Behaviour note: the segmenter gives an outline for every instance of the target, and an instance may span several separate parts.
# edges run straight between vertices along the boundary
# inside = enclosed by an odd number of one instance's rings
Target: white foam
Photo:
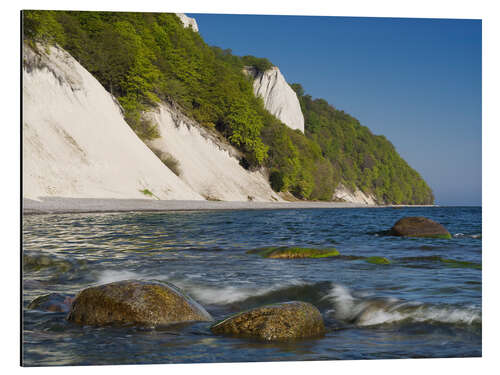
[[[144,279],[141,275],[135,272],[124,270],[117,271],[115,270],[105,270],[99,274],[96,285],[98,285],[110,283],[120,281],[132,279]]]
[[[471,238],[475,239],[483,237],[481,233],[475,234],[471,234],[457,233],[452,236],[455,238]]]
[[[338,319],[344,320],[348,320],[352,315],[354,308],[354,298],[347,287],[340,285],[334,285],[330,293],[322,299],[330,299],[334,303],[335,309],[331,310]]]
[[[324,297],[330,300],[333,304],[334,308],[327,312],[337,319],[347,321],[351,321],[360,326],[368,326],[391,323],[407,320],[415,322],[435,322],[457,324],[468,324],[481,323],[481,313],[480,308],[473,306],[467,308],[450,306],[438,306],[426,304],[418,302],[405,302],[394,298],[376,299],[372,299],[360,298],[353,296],[349,289],[341,285],[334,285],[329,294]]]
[[[255,286],[247,286],[243,287],[239,286],[206,286],[194,285],[187,283],[185,284],[182,282],[177,284],[184,284],[189,291],[192,296],[201,302],[208,304],[214,304],[219,305],[233,303],[244,300],[251,297],[261,296],[271,292],[293,286],[301,285],[305,285],[305,283],[300,281],[291,281],[284,284],[276,284],[272,286],[266,287],[254,285]]]

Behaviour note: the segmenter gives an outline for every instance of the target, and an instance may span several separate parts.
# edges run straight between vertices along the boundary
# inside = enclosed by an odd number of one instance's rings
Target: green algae
[[[265,247],[267,248],[254,249],[246,252],[252,254],[257,254],[265,258],[282,259],[310,258],[323,258],[339,256],[340,254],[338,250],[334,248],[319,249],[315,248],[287,247]]]
[[[440,261],[451,267],[458,268],[467,268],[478,269],[482,269],[482,265],[472,262],[462,261],[451,259],[441,258]]]
[[[278,341],[314,337],[322,337],[325,333],[324,322],[320,311],[310,303],[298,301],[289,301],[254,308],[238,313],[212,325],[209,329],[215,334],[239,337],[254,337],[268,341]]]
[[[372,256],[370,257],[364,258],[365,261],[372,264],[382,264],[386,265],[387,264],[391,264],[390,260],[384,257],[376,256]]]

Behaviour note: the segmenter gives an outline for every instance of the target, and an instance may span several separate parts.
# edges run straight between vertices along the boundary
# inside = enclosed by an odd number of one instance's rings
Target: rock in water
[[[390,260],[384,257],[376,256],[372,256],[370,257],[364,258],[366,262],[373,264],[389,264],[391,263]]]
[[[212,319],[209,313],[200,305],[172,284],[156,282],[147,282],[135,280],[126,280],[84,289],[77,295],[67,318],[70,321],[81,324],[90,325],[123,324],[135,324],[158,325],[192,321],[211,321]]]
[[[391,229],[388,234],[394,236],[417,237],[442,238],[451,238],[451,235],[444,226],[430,219],[423,217],[406,217],[399,220]]]
[[[57,293],[51,293],[46,295],[35,298],[27,307],[29,309],[40,310],[54,312],[69,312],[71,305],[73,301],[73,297]]]
[[[292,301],[259,307],[251,310],[239,313],[228,318],[211,326],[211,331],[216,334],[244,337],[255,337],[269,341],[278,340],[285,340],[301,338],[320,337],[324,335],[325,331],[323,319],[321,314],[317,308],[308,303],[297,301]]]
[[[268,247],[266,248],[255,249],[247,251],[248,254],[252,254],[256,253],[265,258],[280,259],[312,258],[324,258],[338,256],[341,254],[335,248],[319,249],[311,248],[289,247]]]

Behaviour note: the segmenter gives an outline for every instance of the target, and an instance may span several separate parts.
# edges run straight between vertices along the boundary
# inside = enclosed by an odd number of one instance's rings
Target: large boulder
[[[127,280],[102,285],[85,289],[76,296],[67,319],[73,322],[86,325],[131,324],[159,325],[192,321],[212,321],[211,316],[204,308],[172,284],[167,283]]]
[[[430,219],[423,217],[406,217],[399,220],[391,229],[388,234],[393,236],[416,237],[443,238],[451,238],[451,235],[444,226]]]
[[[46,311],[55,312],[69,312],[73,301],[73,297],[72,296],[56,293],[52,293],[35,298],[27,307],[29,309]]]
[[[285,340],[301,338],[320,337],[324,335],[325,331],[323,319],[321,314],[318,309],[309,303],[297,301],[279,303],[260,307],[236,314],[226,319],[211,326],[211,331],[216,334],[243,337],[254,337],[269,341],[278,340]]]

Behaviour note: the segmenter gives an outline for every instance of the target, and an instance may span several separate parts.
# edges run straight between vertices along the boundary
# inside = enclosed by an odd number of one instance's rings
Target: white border
[[[2,7],[2,45],[1,71],[3,77],[1,89],[2,97],[2,158],[2,194],[4,207],[1,224],[3,237],[8,239],[2,243],[2,317],[3,329],[1,342],[2,368],[14,372],[49,374],[68,372],[79,374],[88,372],[133,374],[140,370],[155,373],[176,373],[253,374],[257,372],[288,373],[320,372],[385,374],[392,373],[417,374],[451,373],[456,374],[493,373],[495,367],[500,369],[498,343],[500,333],[496,322],[499,318],[496,268],[499,264],[498,249],[494,226],[499,210],[497,196],[499,182],[497,145],[499,120],[497,89],[500,85],[498,71],[500,67],[499,48],[499,13],[494,1],[451,1],[425,0],[409,2],[384,0],[370,1],[353,0],[335,3],[327,1],[257,0],[242,2],[216,0],[206,1],[179,0],[172,4],[147,0],[137,1],[124,0],[118,1],[71,1],[50,0],[34,1],[22,0]],[[123,366],[36,368],[23,369],[19,367],[19,185],[19,9],[123,10],[136,11],[161,11],[195,13],[272,14],[391,17],[460,18],[483,19],[483,255],[483,359],[399,360],[304,362],[254,363],[197,365],[171,365]]]

